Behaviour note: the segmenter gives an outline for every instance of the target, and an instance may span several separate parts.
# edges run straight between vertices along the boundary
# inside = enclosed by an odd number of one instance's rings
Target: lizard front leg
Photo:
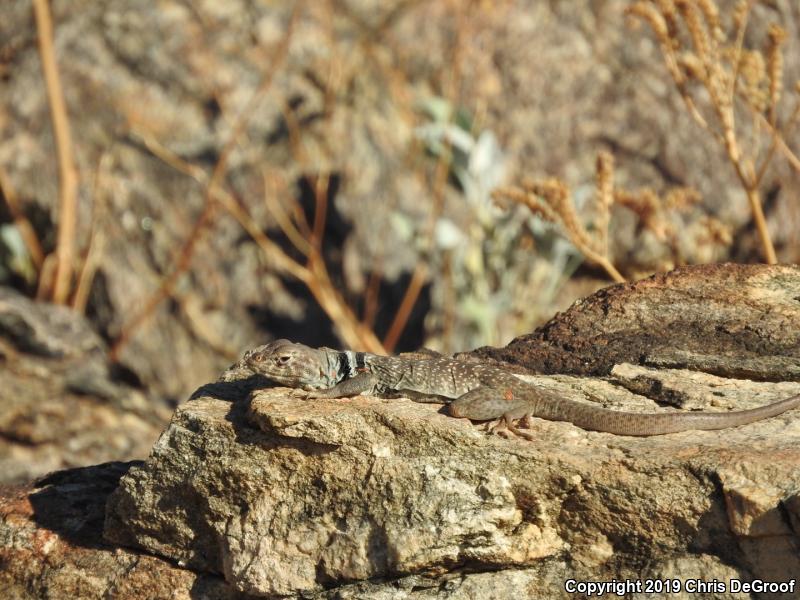
[[[330,388],[309,390],[305,396],[307,398],[339,398],[343,397],[356,396],[366,392],[374,393],[378,382],[378,377],[372,373],[364,371],[351,378],[342,381]]]

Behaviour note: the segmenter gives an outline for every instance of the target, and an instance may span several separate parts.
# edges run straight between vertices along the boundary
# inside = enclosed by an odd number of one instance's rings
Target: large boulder
[[[305,402],[280,389],[256,391],[249,400],[234,404],[206,395],[181,406],[144,465],[132,468],[110,498],[105,531],[107,541],[144,549],[201,571],[221,574],[238,590],[263,597],[318,593],[354,582],[383,581],[385,593],[412,575],[451,589],[440,597],[510,597],[520,584],[529,597],[557,597],[565,581],[682,578],[788,581],[800,571],[797,526],[800,521],[800,421],[796,412],[733,430],[683,433],[645,439],[584,431],[570,424],[538,421],[535,442],[490,436],[472,424],[440,413],[437,406],[371,398]],[[675,395],[703,389],[716,407],[742,407],[800,392],[800,384],[748,384],[737,388],[712,376],[691,382],[691,373],[675,373],[676,385],[665,375],[661,380]],[[646,405],[625,390],[615,392],[613,384],[558,378],[542,382],[576,399],[587,389],[603,394],[614,406]],[[630,367],[621,369],[620,380],[659,376]],[[506,587],[499,574],[515,574]]]

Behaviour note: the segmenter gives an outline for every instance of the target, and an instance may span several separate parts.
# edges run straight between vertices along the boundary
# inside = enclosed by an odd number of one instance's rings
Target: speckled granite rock
[[[166,563],[121,548],[136,548],[171,560],[184,569],[163,571],[176,595],[210,586],[209,597],[359,598],[415,599],[528,598],[573,598],[564,582],[680,579],[681,583],[770,580],[795,591],[744,596],[752,599],[794,600],[800,571],[800,411],[733,429],[636,438],[584,431],[568,423],[534,420],[535,441],[491,437],[477,425],[445,415],[437,405],[371,398],[305,401],[280,388],[266,388],[263,379],[233,369],[180,405],[146,461],[129,468],[107,501],[102,541],[98,525],[101,514],[69,472],[54,475],[44,488],[6,493],[0,535],[4,541],[1,583],[19,597],[30,598],[57,579],[73,586],[74,560],[85,566],[100,557],[99,580],[91,579],[96,598],[127,584],[134,569],[110,572],[136,555],[156,566]],[[725,410],[751,407],[799,393],[800,383],[736,379],[702,371],[616,362],[605,377],[568,374],[527,376],[569,398],[629,410]],[[724,305],[731,317],[726,328],[707,328],[707,348],[715,348],[714,332],[727,337],[737,314],[784,341],[794,335],[792,326],[774,329],[771,319],[784,319],[791,309],[758,311],[759,307],[792,306],[779,291],[791,284],[793,271],[777,266],[776,277],[744,277],[754,285],[731,289]],[[619,311],[628,289],[633,302],[657,307],[657,296],[676,292],[655,279],[640,288],[615,288]],[[105,497],[125,468],[97,467],[98,497]],[[85,532],[71,540],[83,554],[48,554],[68,527]],[[683,599],[741,599],[743,595],[718,589],[698,594],[685,588],[670,597]],[[790,352],[770,356],[754,352],[764,373],[777,372]],[[67,512],[36,507],[54,494],[64,498]],[[649,597],[644,587],[627,595],[637,600]],[[597,314],[593,327],[603,330],[603,314]],[[732,266],[724,269],[725,277],[736,279]],[[584,301],[591,307],[605,292]],[[631,320],[631,336],[641,321]]]
[[[797,529],[800,450],[800,421],[795,410],[777,418],[729,431],[681,433],[644,440],[583,431],[569,424],[536,421],[537,441],[508,440],[486,434],[468,422],[437,413],[438,406],[367,398],[305,402],[276,389],[255,392],[249,402],[230,403],[205,395],[181,406],[145,464],[132,469],[110,499],[105,536],[111,542],[143,548],[203,571],[220,573],[240,591],[264,596],[318,593],[355,581],[394,580],[408,576],[541,569],[558,573],[555,580],[665,577],[669,573],[726,579],[787,579],[800,570]],[[608,383],[561,377],[542,381],[577,398],[583,389],[601,390],[610,404],[637,405],[631,394]],[[721,403],[743,407],[755,391],[773,399],[800,390],[800,384],[742,384]],[[522,595],[547,598],[553,579],[527,581]],[[693,383],[695,393],[705,386],[708,397],[719,377]],[[486,577],[487,594],[497,582]],[[441,597],[467,598],[463,591]]]

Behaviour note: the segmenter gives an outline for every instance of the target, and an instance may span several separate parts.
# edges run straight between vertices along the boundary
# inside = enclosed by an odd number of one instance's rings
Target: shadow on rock
[[[33,520],[41,527],[52,531],[74,544],[90,548],[108,548],[109,544],[103,542],[102,534],[105,515],[106,500],[117,486],[121,477],[126,474],[131,467],[141,465],[143,461],[111,462],[102,464],[59,471],[46,476],[35,483],[34,491],[30,494],[29,499],[33,509]]]
[[[222,380],[204,385],[199,388],[191,395],[190,400],[194,400],[203,397],[208,397],[220,400],[234,402],[241,400],[246,399],[252,391],[269,387],[275,387],[275,384],[267,379],[262,375],[255,374],[241,379],[235,379],[227,381]]]

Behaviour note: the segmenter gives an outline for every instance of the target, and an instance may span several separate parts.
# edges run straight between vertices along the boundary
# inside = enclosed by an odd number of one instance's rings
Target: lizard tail
[[[651,436],[691,430],[715,430],[739,426],[775,416],[800,406],[800,394],[789,398],[763,406],[751,409],[724,413],[698,412],[691,413],[638,413],[618,411],[562,399],[557,402],[544,402],[540,398],[531,414],[537,417],[553,420],[568,421],[584,429],[631,436]]]

